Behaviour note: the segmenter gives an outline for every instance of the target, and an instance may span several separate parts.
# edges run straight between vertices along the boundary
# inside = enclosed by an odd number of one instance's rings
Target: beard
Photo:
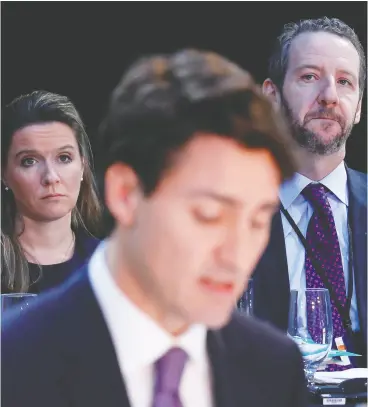
[[[307,113],[302,124],[294,116],[292,110],[283,95],[281,93],[281,99],[283,111],[288,121],[293,138],[298,144],[300,146],[315,154],[322,155],[329,155],[337,152],[344,146],[351,133],[353,127],[353,123],[346,123],[345,119],[340,115],[339,115],[331,109],[321,107],[321,109],[313,115]],[[332,119],[336,121],[340,124],[340,130],[337,135],[328,140],[325,140],[315,132],[306,128],[306,125],[310,117],[317,117],[319,116]]]

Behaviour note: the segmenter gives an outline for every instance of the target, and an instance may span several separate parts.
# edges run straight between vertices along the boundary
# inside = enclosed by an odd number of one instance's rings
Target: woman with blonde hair
[[[2,292],[31,292],[38,293],[61,283],[73,272],[77,270],[87,261],[99,242],[94,236],[99,231],[102,208],[97,195],[92,168],[91,148],[83,123],[75,107],[67,97],[44,91],[35,91],[16,98],[2,111],[2,215],[1,234],[2,260]]]

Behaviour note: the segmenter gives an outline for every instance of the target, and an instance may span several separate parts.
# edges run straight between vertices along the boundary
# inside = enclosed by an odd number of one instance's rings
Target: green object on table
[[[328,355],[328,357],[333,357],[350,356],[363,356],[361,355],[346,351],[332,350],[331,350]]]

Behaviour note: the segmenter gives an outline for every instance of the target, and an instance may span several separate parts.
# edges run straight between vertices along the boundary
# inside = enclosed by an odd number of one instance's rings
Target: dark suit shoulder
[[[242,380],[250,381],[258,389],[253,401],[257,400],[257,405],[268,405],[288,407],[298,407],[306,405],[306,391],[302,358],[297,345],[281,331],[262,321],[235,313],[228,325],[221,330],[223,339],[229,358],[234,370],[238,372],[236,376],[242,378],[238,386],[242,386]],[[249,401],[244,397],[244,402]]]
[[[361,204],[367,205],[367,189],[368,181],[367,174],[354,170],[350,168],[347,168],[348,184],[350,192],[358,199]]]
[[[80,369],[84,364],[78,362],[78,358],[82,358],[86,361],[95,361],[98,355],[93,359],[99,349],[110,346],[109,337],[104,325],[104,321],[90,285],[86,266],[61,285],[43,294],[33,301],[27,309],[21,312],[15,308],[2,317],[2,368],[6,373],[2,378],[2,403],[3,407],[23,406],[27,405],[42,407],[63,407],[70,406],[71,389],[78,388],[76,378],[86,377],[86,372],[76,373],[79,365]],[[106,358],[106,350],[101,361],[96,362],[96,366]],[[94,405],[88,403],[76,405]],[[94,371],[89,366],[87,371]],[[96,341],[97,345],[93,348]]]
[[[367,173],[360,172],[360,171],[349,168],[347,168],[348,174],[349,174],[361,179],[364,183],[364,181],[367,182]]]
[[[36,299],[31,302],[27,309],[20,311],[17,306],[3,315],[2,322],[2,347],[7,349],[8,347],[15,350],[18,346],[23,349],[30,347],[36,348],[47,340],[56,340],[62,330],[64,330],[70,319],[75,317],[75,311],[80,307],[75,303],[80,296],[75,296],[75,291],[81,290],[83,285],[89,284],[88,280],[87,267],[85,266],[78,273],[74,275],[63,284],[41,295]],[[59,338],[56,343],[61,342]],[[25,336],[28,340],[24,341]]]
[[[232,349],[237,352],[242,352],[247,346],[247,348],[251,347],[262,351],[271,354],[275,353],[275,349],[278,352],[289,352],[290,350],[294,351],[297,347],[291,339],[286,336],[283,332],[275,328],[268,323],[254,318],[243,316],[236,312],[233,316],[228,325],[224,329],[224,335],[227,341],[231,342]]]

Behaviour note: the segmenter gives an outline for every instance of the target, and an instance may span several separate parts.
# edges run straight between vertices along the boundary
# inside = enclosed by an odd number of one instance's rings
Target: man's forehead
[[[298,64],[303,61],[322,60],[328,60],[337,64],[341,65],[341,69],[359,69],[359,55],[353,44],[348,39],[340,37],[334,34],[323,32],[301,33],[292,41],[290,50],[289,61],[293,65]]]
[[[205,188],[193,188],[188,190],[186,195],[191,199],[206,200],[215,201],[219,203],[223,204],[227,206],[236,208],[241,206],[250,207],[253,202],[257,203],[264,207],[273,209],[279,207],[279,200],[277,195],[260,193],[260,200],[256,200],[253,193],[250,198],[247,194],[245,198],[242,194],[231,193],[225,190],[212,186]]]
[[[229,203],[242,202],[249,199],[249,195],[255,195],[260,182],[267,188],[263,189],[266,198],[273,197],[273,191],[268,189],[271,185],[277,188],[280,180],[278,168],[270,152],[266,150],[250,149],[240,145],[234,140],[212,135],[199,137],[190,145],[185,153],[177,158],[160,183],[160,190],[164,189],[170,194],[174,193],[187,195],[196,198],[210,198]]]

